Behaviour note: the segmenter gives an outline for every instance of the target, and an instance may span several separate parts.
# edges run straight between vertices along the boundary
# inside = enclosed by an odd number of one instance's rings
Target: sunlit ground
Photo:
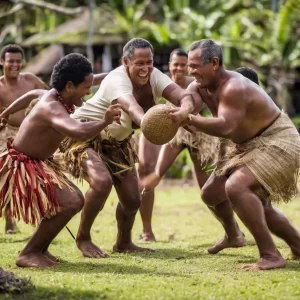
[[[22,296],[26,299],[300,299],[300,261],[290,261],[285,269],[269,271],[254,271],[246,272],[240,268],[245,264],[255,262],[258,258],[258,252],[252,237],[241,224],[249,245],[243,248],[226,250],[217,255],[209,255],[206,249],[223,235],[222,228],[201,201],[198,188],[181,186],[170,188],[161,188],[157,191],[153,222],[158,242],[146,244],[157,251],[147,254],[117,254],[111,252],[116,234],[116,224],[114,213],[117,201],[114,191],[109,198],[104,209],[99,215],[92,229],[93,240],[110,255],[105,259],[90,259],[82,257],[68,231],[64,228],[50,247],[50,251],[61,258],[61,266],[55,269],[43,270],[17,268],[14,261],[34,228],[19,222],[20,233],[8,236],[1,233],[1,266],[21,277],[30,277],[35,289]],[[296,227],[300,229],[300,202],[298,198],[291,203],[279,205]],[[133,240],[137,242],[141,231],[141,220],[138,214],[133,232]],[[276,239],[277,246],[284,257],[289,257],[289,249],[285,243]],[[75,235],[80,218],[79,214],[67,225]],[[4,223],[2,219],[0,225],[1,231],[4,232]]]

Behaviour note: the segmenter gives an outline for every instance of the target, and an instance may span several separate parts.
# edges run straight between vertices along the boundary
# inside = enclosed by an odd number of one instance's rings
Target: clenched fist
[[[110,124],[114,121],[120,124],[120,120],[121,114],[120,108],[122,107],[120,104],[117,104],[109,106],[105,114],[104,119],[107,124]]]

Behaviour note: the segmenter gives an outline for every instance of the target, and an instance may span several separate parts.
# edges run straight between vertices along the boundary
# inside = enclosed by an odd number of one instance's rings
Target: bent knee
[[[202,188],[200,193],[201,197],[201,198],[204,203],[209,206],[214,206],[213,199],[213,194],[209,186],[205,186],[203,187]]]
[[[140,163],[138,169],[138,173],[140,178],[141,178],[145,177],[149,175],[153,172],[154,172],[156,164],[155,162],[151,163],[153,162],[143,162],[145,163]]]
[[[109,176],[102,176],[104,177],[96,176],[98,177],[90,178],[90,188],[91,188],[97,193],[101,194],[110,192],[112,187],[112,178]]]
[[[125,203],[123,203],[123,207],[125,212],[130,213],[135,213],[139,210],[141,203],[141,197],[137,197],[133,198],[129,201]]]
[[[81,191],[76,187],[74,191],[70,194],[68,201],[66,202],[64,206],[64,210],[67,210],[71,212],[74,214],[78,213],[82,208],[84,204],[84,197]]]
[[[237,184],[237,182],[236,181],[229,178],[226,183],[225,186],[225,191],[227,196],[230,200],[236,197],[234,197],[238,191]]]

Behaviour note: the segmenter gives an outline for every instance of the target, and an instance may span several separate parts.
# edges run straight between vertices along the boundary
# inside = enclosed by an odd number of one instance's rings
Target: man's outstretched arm
[[[44,95],[49,92],[48,90],[40,89],[36,89],[31,91],[30,91],[25,94],[17,99],[1,113],[0,118],[1,119],[7,119],[9,115],[19,111],[28,107],[32,100],[37,99],[35,98],[40,98]]]
[[[133,122],[140,127],[141,123],[141,121],[144,115],[144,111],[142,107],[138,104],[135,98],[132,94],[127,94],[118,98],[118,104],[119,102],[122,106],[122,109],[128,114]]]
[[[244,94],[240,87],[232,87],[227,87],[225,92],[225,96],[220,99],[218,109],[218,113],[217,117],[203,117],[200,115],[195,116],[191,116],[189,124],[198,130],[210,135],[220,137],[226,138],[230,138],[232,133],[238,126],[245,115],[247,106],[246,99],[244,99]]]
[[[104,117],[102,121],[95,121],[82,123],[79,121],[70,117],[68,113],[64,110],[66,109],[61,110],[61,104],[57,102],[53,104],[52,110],[54,112],[50,120],[51,127],[62,134],[62,135],[70,137],[80,141],[84,141],[88,139],[92,138],[99,134],[102,130],[110,124],[115,121],[119,123],[120,119],[121,112],[120,111],[121,105],[117,104],[115,105],[111,105],[107,110]],[[56,105],[59,105],[59,109],[57,109]]]

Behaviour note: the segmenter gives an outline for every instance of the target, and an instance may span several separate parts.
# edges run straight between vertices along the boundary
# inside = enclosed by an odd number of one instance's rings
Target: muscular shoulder
[[[222,88],[220,93],[223,98],[229,99],[233,99],[237,98],[241,100],[243,99],[246,94],[248,86],[247,85],[246,79],[241,76],[243,75],[239,76],[234,76],[229,78],[224,84]]]
[[[197,82],[193,80],[188,86],[187,90],[191,91],[192,92],[198,92],[200,95],[200,87],[198,83],[197,85]]]
[[[65,107],[58,101],[56,100],[56,96],[54,95],[50,92],[45,95],[41,100],[39,100],[36,106],[39,111],[39,112],[43,118],[49,119],[54,116],[58,116],[62,114],[64,115],[67,114]]]
[[[194,77],[188,76],[185,77],[185,78],[187,86],[191,84],[194,80]]]
[[[33,84],[36,89],[43,89],[47,87],[47,85],[35,75],[31,73],[20,73],[20,76],[27,82]]]

